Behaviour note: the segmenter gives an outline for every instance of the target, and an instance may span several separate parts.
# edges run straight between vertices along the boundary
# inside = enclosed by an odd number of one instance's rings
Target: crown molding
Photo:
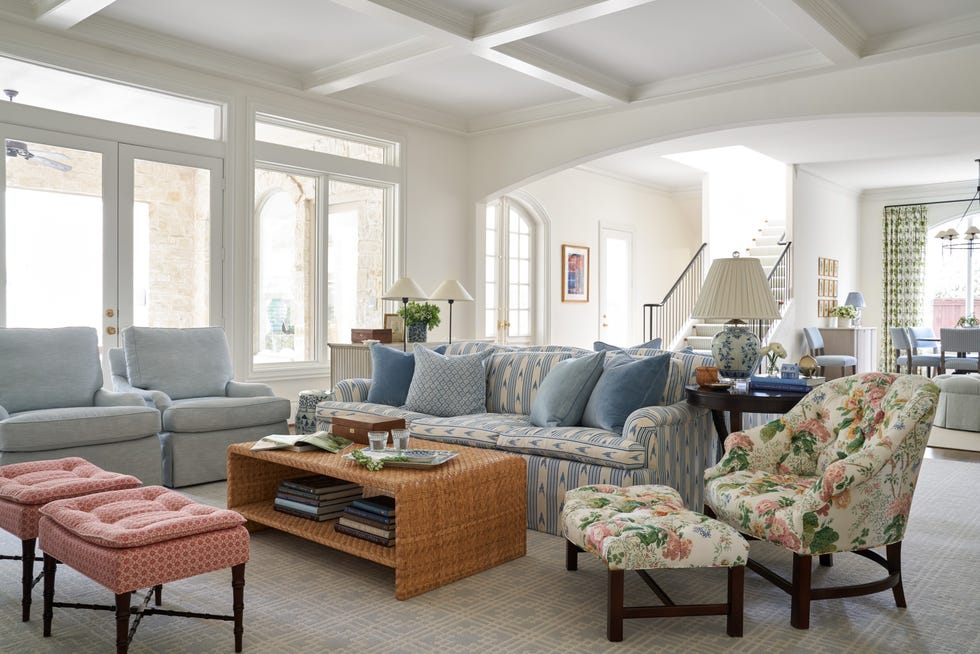
[[[898,187],[889,187],[866,190],[860,194],[860,201],[870,203],[901,204],[948,200],[967,200],[976,193],[977,181],[973,180]]]
[[[467,121],[468,133],[472,135],[489,133],[500,130],[512,129],[551,120],[571,117],[575,116],[580,117],[587,114],[605,111],[610,108],[605,104],[598,104],[594,101],[587,98],[575,98],[556,102],[536,105],[504,112],[500,112],[472,118]]]
[[[328,97],[332,100],[337,100],[354,109],[363,110],[369,107],[371,111],[397,120],[462,135],[467,134],[467,124],[464,118],[429,107],[399,99],[362,87],[356,87]]]

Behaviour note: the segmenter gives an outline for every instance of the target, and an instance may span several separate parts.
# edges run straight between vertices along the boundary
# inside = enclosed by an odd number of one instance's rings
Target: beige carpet
[[[980,464],[927,458],[915,498],[903,552],[908,609],[896,609],[890,593],[814,603],[809,632],[790,628],[788,597],[750,571],[746,575],[745,637],[737,640],[724,635],[724,617],[696,617],[626,621],[624,643],[612,644],[605,639],[605,573],[597,561],[583,554],[578,572],[565,572],[563,539],[528,531],[528,556],[406,601],[394,600],[392,570],[269,529],[253,535],[251,560],[246,571],[245,652],[282,654],[332,652],[365,654],[639,652],[747,652],[765,654],[780,652],[980,652],[980,592],[980,521],[976,498],[980,497]],[[35,589],[34,620],[20,623],[18,562],[0,561],[0,652],[53,652],[77,654],[114,651],[113,616],[107,612],[55,609],[54,637],[41,638],[40,588]],[[231,623],[150,616],[140,626],[130,652],[178,653],[233,652]],[[167,585],[164,589],[165,608],[227,613],[231,604],[230,572],[222,571]],[[719,569],[662,572],[656,576],[678,601],[723,601],[725,573]],[[112,595],[69,569],[59,571],[59,600],[110,603]],[[816,573],[838,579],[872,567],[854,555],[840,555],[834,567]],[[223,504],[224,483],[184,489],[190,495],[206,503]],[[628,602],[657,603],[635,574],[627,577]],[[786,571],[789,558],[774,548],[756,543],[752,553]],[[5,532],[0,539],[2,552],[19,552],[18,543]]]

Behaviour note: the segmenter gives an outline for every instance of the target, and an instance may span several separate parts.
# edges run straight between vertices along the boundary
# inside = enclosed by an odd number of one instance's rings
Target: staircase
[[[752,246],[746,249],[745,256],[760,259],[761,264],[770,282],[773,292],[781,311],[791,296],[789,285],[791,278],[791,269],[785,257],[781,260],[787,245],[784,241],[785,225],[782,221],[778,223],[767,221],[752,240]],[[711,345],[714,335],[723,329],[725,320],[694,323],[689,332],[682,340],[684,345],[692,348],[697,353],[710,355]],[[772,325],[767,325],[766,330],[772,329]]]

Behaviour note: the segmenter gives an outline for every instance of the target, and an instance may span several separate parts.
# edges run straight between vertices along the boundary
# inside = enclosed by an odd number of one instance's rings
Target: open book
[[[263,437],[252,446],[251,450],[283,449],[293,451],[307,451],[320,449],[335,453],[338,453],[353,443],[350,439],[335,435],[325,431],[319,431],[311,434],[275,434]]]

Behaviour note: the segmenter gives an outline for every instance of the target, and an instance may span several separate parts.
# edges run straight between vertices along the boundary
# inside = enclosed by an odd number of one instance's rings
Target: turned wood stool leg
[[[578,569],[577,565],[578,555],[580,548],[569,540],[566,540],[566,570],[573,571]]]
[[[734,637],[743,637],[744,591],[744,566],[728,567],[728,598],[727,635]]]
[[[798,629],[808,629],[811,597],[811,571],[812,556],[806,555],[801,555],[793,553],[791,609],[791,625]]]
[[[127,654],[129,641],[129,624],[131,597],[131,592],[115,594],[116,636],[116,654]]]
[[[36,538],[22,540],[22,621],[26,622],[30,620],[30,612],[32,601],[32,595],[35,558]]]
[[[162,584],[159,584],[154,587],[154,601],[156,606],[162,606]]]
[[[55,576],[57,569],[57,562],[55,558],[45,553],[43,557],[43,636],[50,638],[53,614],[53,605],[55,586]]]
[[[232,567],[233,606],[235,649],[236,653],[242,651],[243,624],[244,598],[244,580],[245,564],[243,563]]]

